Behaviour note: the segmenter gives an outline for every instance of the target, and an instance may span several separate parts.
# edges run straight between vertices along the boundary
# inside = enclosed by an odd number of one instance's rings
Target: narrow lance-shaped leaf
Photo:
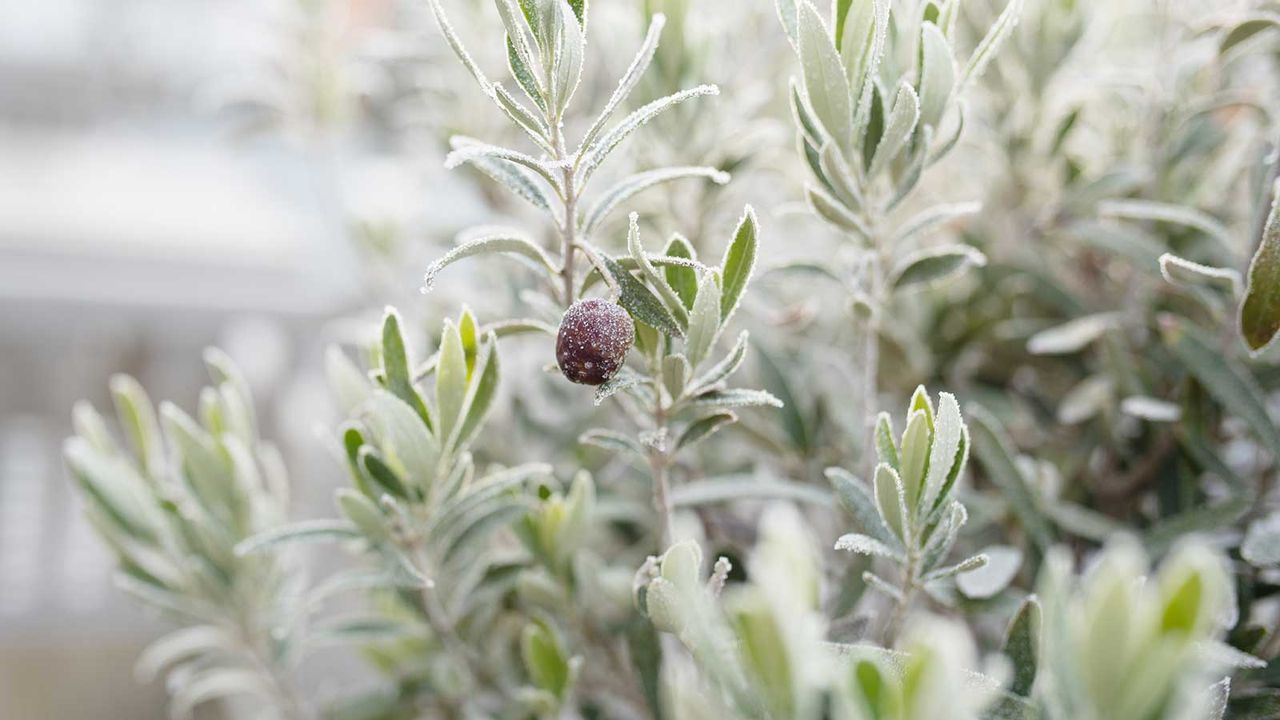
[[[685,267],[674,265],[669,265],[664,268],[664,275],[667,282],[675,291],[687,309],[692,309],[697,292],[698,280],[696,271],[691,267]],[[663,253],[667,256],[692,260],[696,259],[696,251],[683,236],[677,234],[672,236]]]
[[[606,257],[602,260],[617,282],[620,290],[618,301],[636,320],[675,337],[684,337],[684,332],[663,304],[648,287],[621,267],[616,260]]]
[[[666,21],[664,14],[658,13],[651,18],[649,27],[639,50],[629,66],[620,79],[617,86],[592,125],[585,134],[579,149],[579,153],[590,146],[602,130],[609,117],[634,89],[651,62],[658,46],[659,38]]]
[[[731,242],[722,261],[722,280],[720,298],[720,313],[722,322],[727,321],[739,304],[751,277],[755,264],[758,245],[758,223],[753,209],[749,204],[744,210],[744,214],[738,225]]]
[[[853,137],[852,108],[848,81],[838,53],[829,33],[814,7],[806,1],[799,8],[798,22],[800,55],[805,87],[810,105],[828,137],[843,148],[849,148]]]
[[[1021,697],[1029,697],[1038,672],[1042,618],[1041,607],[1037,598],[1033,595],[1024,600],[1010,624],[1004,642],[1002,652],[1009,660],[1013,670],[1013,677],[1010,683],[1009,691]]]
[[[731,424],[737,420],[737,415],[731,411],[720,411],[702,418],[690,424],[681,434],[676,444],[677,450],[693,445],[708,437],[722,427]]]
[[[641,191],[661,183],[690,178],[705,178],[722,185],[728,182],[730,178],[729,174],[710,167],[670,167],[645,171],[626,178],[604,192],[593,206],[586,213],[582,228],[583,233],[591,234],[613,209]]]
[[[1259,246],[1250,264],[1245,298],[1240,308],[1239,321],[1240,331],[1250,351],[1255,354],[1259,354],[1272,344],[1280,333],[1280,192],[1273,203]]]
[[[971,267],[984,267],[988,259],[982,252],[971,246],[963,244],[955,244],[931,248],[911,254],[901,260],[891,273],[892,285],[896,290],[943,281],[955,277]]]
[[[721,297],[720,289],[713,276],[709,274],[702,279],[693,308],[690,312],[685,352],[691,365],[695,368],[706,358],[713,346],[721,326],[720,319]]]
[[[546,272],[550,276],[554,276],[557,271],[551,260],[544,251],[527,238],[511,235],[491,235],[466,242],[450,251],[431,264],[424,273],[422,288],[424,292],[431,290],[439,272],[448,266],[463,259],[482,254],[497,253],[511,254],[529,260],[538,268]]]
[[[714,85],[700,85],[653,101],[633,112],[621,121],[612,129],[583,151],[581,164],[577,172],[583,183],[620,143],[636,130],[663,112],[685,101],[696,97],[719,94],[719,88]]]
[[[955,68],[949,45],[940,29],[933,22],[926,22],[921,25],[922,60],[921,77],[919,90],[920,115],[919,120],[920,124],[937,128],[942,118],[955,83]]]
[[[1211,395],[1230,413],[1245,421],[1267,448],[1280,448],[1280,430],[1270,416],[1263,399],[1266,395],[1251,375],[1232,358],[1224,356],[1221,350],[1212,346],[1199,331],[1184,320],[1170,315],[1162,315],[1159,319],[1162,333],[1166,344],[1182,365],[1201,382]]]
[[[638,221],[638,215],[634,212],[629,215],[629,227],[627,240],[628,251],[649,286],[657,290],[658,295],[677,324],[688,330],[689,316],[681,300],[674,290],[667,283],[664,275],[660,273],[650,260],[640,241]]]
[[[1008,4],[980,42],[968,61],[961,75],[958,85],[962,88],[969,82],[975,80],[981,76],[989,62],[1012,32],[1018,21],[1022,10],[1022,0],[1009,0]]]
[[[400,325],[399,314],[392,308],[388,307],[385,311],[382,332],[382,362],[387,389],[410,406],[429,428],[432,422],[429,411],[417,390],[412,383],[408,355]]]
[[[874,151],[868,173],[868,177],[874,177],[883,171],[898,155],[912,135],[921,116],[920,99],[909,83],[904,80],[900,83],[882,135]]]

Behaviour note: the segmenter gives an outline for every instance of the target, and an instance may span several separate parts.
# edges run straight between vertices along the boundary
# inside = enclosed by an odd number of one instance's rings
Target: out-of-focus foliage
[[[315,46],[283,68],[328,68],[314,77],[283,73],[285,99],[335,89],[325,105],[285,104],[334,138],[354,127],[407,147],[444,147],[458,185],[478,192],[495,226],[429,238],[451,246],[425,267],[426,299],[386,313],[377,339],[331,350],[326,360],[335,398],[348,417],[332,443],[352,482],[336,492],[336,519],[287,523],[279,462],[253,429],[252,402],[227,362],[211,354],[216,386],[202,395],[198,422],[165,405],[158,420],[135,383],[114,384],[128,450],[84,407],[66,455],[92,521],[120,557],[122,585],[184,625],[142,659],[145,672],[171,668],[175,715],[211,698],[251,693],[266,716],[354,718],[740,718],[1177,720],[1280,717],[1280,428],[1278,221],[1280,10],[1274,3],[1146,0],[773,0],[748,3],[429,0],[420,14],[396,14],[394,53]],[[583,297],[617,303],[634,321],[635,343],[624,367],[593,393],[554,372],[558,318]],[[298,696],[295,669],[316,649],[361,653],[384,680],[381,690],[329,704]],[[324,540],[345,550],[334,573],[306,582],[293,546]],[[383,73],[382,93],[324,75],[357,67]],[[440,324],[423,305],[458,307]],[[325,2],[301,16],[329,17]],[[419,326],[439,340],[415,343]]]

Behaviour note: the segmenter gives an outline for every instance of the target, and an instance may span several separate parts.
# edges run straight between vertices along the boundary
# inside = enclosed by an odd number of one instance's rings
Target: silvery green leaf
[[[939,161],[951,152],[957,144],[963,133],[967,111],[967,105],[963,99],[956,99],[954,103],[955,112],[954,117],[956,118],[952,132],[945,139],[933,146],[927,155],[927,164],[933,164]]]
[[[837,200],[825,191],[813,186],[806,188],[806,196],[812,209],[822,218],[839,229],[857,234],[861,239],[865,240],[871,238],[871,232],[863,220],[840,204]]]
[[[1107,312],[1080,317],[1036,333],[1027,341],[1027,351],[1034,355],[1060,355],[1078,352],[1118,325],[1120,318],[1119,313]]]
[[[747,348],[748,331],[742,330],[732,350],[704,373],[689,384],[690,392],[694,394],[710,389],[722,382],[735,372],[744,360]]]
[[[402,642],[418,637],[424,637],[426,633],[422,626],[416,625],[405,619],[376,616],[371,617],[359,616],[327,620],[316,624],[308,629],[306,640],[308,646],[314,648],[329,646],[354,645],[364,645],[381,642]]]
[[[954,277],[971,267],[984,267],[988,260],[983,253],[970,245],[960,244],[952,244],[933,247],[912,253],[902,258],[890,273],[892,288],[901,289],[943,281]]]
[[[988,64],[1011,33],[1018,22],[1022,9],[1022,0],[1009,0],[1006,6],[971,55],[961,75],[959,85],[963,88],[967,83],[980,77]]]
[[[1280,16],[1269,13],[1261,13],[1238,23],[1223,36],[1219,44],[1219,54],[1225,54],[1242,43],[1267,30],[1280,27]]]
[[[823,21],[810,3],[804,2],[798,9],[799,49],[805,88],[810,105],[827,136],[843,148],[851,147],[853,135],[853,112],[848,81],[838,53]]]
[[[833,467],[826,469],[824,474],[832,484],[842,505],[853,516],[857,529],[898,552],[904,550],[901,542],[884,521],[870,491],[862,481],[841,468]]]
[[[506,33],[506,41],[512,64],[513,73],[523,87],[526,82],[519,77],[526,74],[533,87],[525,90],[532,90],[531,97],[538,98],[544,97],[545,89],[538,86],[538,78],[543,77],[538,67],[539,60],[536,55],[526,18],[514,0],[495,0],[495,4]]]
[[[694,406],[706,408],[724,408],[761,406],[783,407],[782,401],[769,393],[762,390],[740,389],[713,390],[697,395],[692,401]]]
[[[696,297],[698,280],[696,270],[692,267],[669,264],[664,269],[664,275],[667,282],[676,292],[686,309],[692,309],[693,304]],[[682,235],[674,234],[664,250],[664,255],[670,257],[691,260],[696,260],[696,251]]]
[[[553,39],[551,96],[552,104],[555,109],[555,117],[561,117],[569,103],[581,79],[585,48],[583,29],[575,13],[566,2],[554,2],[552,15],[554,31]]]
[[[445,320],[435,377],[435,404],[437,416],[437,437],[447,440],[451,436],[453,429],[460,418],[462,404],[467,392],[468,380],[467,364],[460,334],[457,327],[450,321]]]
[[[384,316],[381,336],[382,344],[381,354],[384,380],[387,390],[409,405],[429,428],[431,424],[430,413],[424,401],[413,384],[413,377],[410,373],[410,363],[407,350],[401,330],[399,314],[393,308],[387,307],[384,311]]]
[[[1202,642],[1199,649],[1208,657],[1211,665],[1225,668],[1240,669],[1259,669],[1267,667],[1268,661],[1234,647],[1222,641],[1211,640]]]
[[[1163,315],[1158,318],[1166,345],[1182,365],[1201,382],[1211,395],[1229,412],[1245,421],[1262,442],[1264,447],[1280,448],[1280,427],[1273,421],[1263,400],[1266,396],[1252,375],[1236,361],[1211,345],[1198,329],[1175,316]]]
[[[435,19],[449,46],[468,71],[478,83],[483,91],[488,93],[491,85],[482,71],[466,50],[446,16],[439,0],[428,0],[430,6]]]
[[[982,209],[982,204],[978,202],[963,202],[957,203],[934,205],[914,215],[902,224],[901,228],[893,237],[890,245],[899,245],[920,236],[926,235],[937,228],[958,218],[977,213]]]
[[[477,522],[497,508],[494,502],[502,496],[518,496],[517,490],[529,479],[538,476],[549,476],[553,470],[549,465],[542,463],[529,463],[492,473],[465,486],[463,490],[441,504],[430,523],[429,530],[433,541],[442,547],[463,534]]]
[[[896,470],[882,462],[876,468],[873,478],[873,493],[879,514],[885,523],[908,548],[912,542],[911,529],[908,523],[908,508],[905,488]]]
[[[614,431],[598,428],[586,431],[578,437],[578,443],[586,445],[590,445],[616,453],[631,452],[642,459],[647,457],[647,452],[631,437]]]
[[[985,567],[989,561],[988,557],[982,553],[970,557],[954,565],[936,569],[926,574],[923,579],[926,583],[945,579],[976,571]]]
[[[550,693],[557,698],[562,698],[570,683],[570,663],[553,631],[542,621],[533,621],[525,627],[521,637],[521,656],[531,679],[537,687]]]
[[[933,126],[927,125],[918,130],[918,139],[913,145],[913,154],[904,171],[894,173],[896,184],[895,193],[887,208],[892,209],[906,199],[919,182],[926,164],[930,157],[929,149],[932,144],[935,130]]]
[[[921,514],[919,505],[922,494],[926,471],[931,449],[932,439],[930,429],[931,422],[924,411],[915,411],[910,414],[901,442],[901,466],[898,473],[903,485],[909,517],[915,517]]]
[[[798,127],[801,131],[801,141],[807,146],[817,147],[825,144],[824,138],[825,134],[807,104],[797,83],[794,78],[790,81],[791,101],[791,107],[794,118]]]
[[[236,545],[235,552],[238,556],[245,556],[266,551],[285,544],[328,542],[341,541],[361,538],[361,534],[353,524],[347,521],[339,520],[317,519],[269,529],[244,540]]]
[[[648,382],[647,378],[624,366],[610,379],[598,387],[594,395],[594,403],[597,407],[607,399],[620,391],[639,386]]]
[[[1009,625],[1002,648],[1002,654],[1007,657],[1012,667],[1013,675],[1008,690],[1019,697],[1030,697],[1040,663],[1040,644],[1042,628],[1042,610],[1038,599],[1033,595],[1024,599]]]
[[[901,591],[889,582],[874,573],[868,571],[863,573],[862,578],[865,583],[898,603],[903,603],[905,599]]]
[[[188,415],[171,403],[163,402],[160,406],[160,420],[166,439],[180,454],[183,475],[202,507],[211,514],[229,525],[235,525],[235,517],[240,507],[239,499],[235,494],[231,476],[231,468],[225,456],[219,452],[212,438]]]
[[[135,665],[134,676],[141,683],[151,683],[168,669],[187,661],[201,656],[217,654],[233,655],[238,652],[238,641],[221,628],[213,625],[194,625],[170,633],[148,645],[139,657]]]
[[[347,488],[340,488],[335,495],[339,510],[372,545],[380,545],[390,537],[390,533],[383,515],[376,505],[363,494]]]
[[[789,41],[795,50],[799,53],[799,25],[797,0],[776,0],[775,6],[780,22]]]
[[[1040,510],[1038,501],[1013,459],[1012,444],[998,420],[983,408],[975,405],[965,413],[971,421],[970,429],[972,434],[973,450],[986,472],[987,478],[1001,490],[1022,526],[1040,550],[1048,548],[1053,538],[1052,529]]]
[[[1247,346],[1254,356],[1261,354],[1280,336],[1280,193],[1274,200],[1257,249],[1250,263],[1244,300],[1240,307],[1239,328]]]
[[[634,111],[583,151],[578,173],[583,182],[590,177],[596,169],[626,137],[661,113],[687,100],[702,96],[720,94],[717,86],[704,84],[675,93],[653,101]]]
[[[1100,216],[1171,223],[1198,230],[1216,240],[1222,248],[1229,249],[1234,248],[1234,241],[1230,232],[1223,224],[1210,215],[1200,210],[1182,205],[1153,201],[1130,199],[1102,201],[1098,204],[1097,211]]]
[[[676,321],[664,304],[647,286],[628,272],[614,259],[605,257],[603,261],[618,284],[620,291],[618,302],[624,308],[638,321],[669,335],[680,338],[684,337],[684,330]]]
[[[856,533],[847,533],[838,538],[833,549],[847,551],[857,554],[890,558],[901,561],[902,555],[883,543],[869,536]]]
[[[609,117],[634,89],[651,62],[658,46],[658,42],[666,20],[664,14],[656,13],[651,17],[649,28],[638,52],[620,79],[616,88],[584,136],[578,152],[579,155],[590,146],[602,130]]]
[[[363,414],[364,420],[370,429],[386,463],[411,484],[424,491],[434,476],[440,449],[439,444],[417,414],[403,401],[387,392],[375,391]]]
[[[325,367],[328,385],[340,408],[346,415],[351,413],[367,400],[373,389],[366,375],[360,371],[341,349],[336,346],[330,346],[325,352]]]
[[[608,215],[610,211],[636,194],[657,184],[685,178],[705,178],[722,185],[728,182],[730,178],[729,174],[710,167],[667,167],[642,172],[624,179],[604,192],[595,203],[586,213],[581,232],[589,235]]]
[[[690,311],[688,331],[684,350],[692,367],[696,368],[707,356],[712,348],[720,330],[720,320],[721,294],[719,285],[714,277],[710,274],[703,276],[692,311]]]
[[[820,168],[829,188],[846,208],[856,213],[865,206],[865,198],[858,185],[861,180],[854,169],[850,166],[834,143],[828,141],[822,147],[819,153]]]
[[[532,156],[518,151],[489,144],[465,137],[455,137],[450,141],[454,148],[445,158],[445,168],[453,169],[465,163],[473,163],[478,160],[494,160],[512,164],[532,172],[554,188],[559,188],[558,180],[550,167]]]
[[[864,67],[868,61],[876,22],[876,3],[864,0],[853,2],[846,2],[843,14],[838,7],[835,25],[835,36],[842,60],[851,87],[859,89],[859,95],[865,79]]]
[[[911,85],[903,79],[899,84],[895,99],[879,141],[876,145],[868,172],[868,176],[873,178],[879,174],[895,160],[912,135],[921,116],[920,101]]]
[[[656,289],[668,312],[683,329],[688,330],[690,321],[688,312],[679,296],[667,283],[664,275],[660,273],[650,260],[639,239],[638,214],[633,212],[629,217],[627,244],[629,254],[649,286]]]
[[[106,455],[115,455],[119,453],[120,449],[106,426],[105,421],[92,405],[85,401],[79,401],[73,407],[72,415],[74,432],[97,451]]]
[[[1241,556],[1248,562],[1257,567],[1267,567],[1280,565],[1280,512],[1274,512],[1267,516],[1253,521],[1248,528],[1241,546]]]
[[[540,80],[541,73],[534,70],[521,55],[511,38],[507,38],[506,46],[508,63],[512,76],[525,94],[543,114],[548,112],[548,99]]]
[[[662,377],[663,383],[671,398],[680,398],[690,378],[691,370],[688,359],[684,355],[672,354],[663,358],[662,371]]]
[[[356,467],[371,488],[375,488],[375,495],[389,494],[394,497],[401,498],[409,498],[410,494],[406,487],[406,479],[388,465],[384,459],[371,446],[362,446],[356,450]]]
[[[1194,262],[1170,253],[1164,253],[1159,258],[1160,271],[1165,280],[1172,284],[1186,287],[1215,286],[1225,288],[1234,296],[1239,293],[1241,281],[1240,273],[1231,268],[1213,267]]]
[[[924,22],[921,26],[921,76],[919,86],[919,124],[937,128],[941,120],[955,84],[955,65],[948,42],[940,29],[933,22]]]
[[[925,481],[921,507],[927,510],[946,500],[953,490],[955,480],[962,471],[968,456],[967,430],[954,395],[944,392],[940,394],[933,441],[930,449],[927,476]]]
[[[1010,546],[998,545],[985,548],[981,553],[987,557],[986,564],[978,568],[960,573],[956,578],[956,584],[961,593],[972,599],[985,599],[993,597],[1005,589],[1016,576],[1021,566],[1023,557],[1020,549]]]
[[[468,163],[519,197],[545,212],[551,213],[551,200],[538,176],[518,165],[504,160],[479,156],[468,159]]]
[[[493,89],[495,101],[499,108],[536,143],[546,151],[551,151],[551,145],[547,139],[549,132],[542,120],[537,117],[508,92],[501,84],[495,83]]]
[[[860,87],[853,125],[857,133],[861,134],[867,125],[872,103],[873,92],[876,87],[883,58],[887,52],[891,9],[889,0],[871,0],[874,17],[874,26],[871,31],[871,39],[863,57],[857,66],[861,73],[861,78],[852,80],[851,83],[860,83]],[[845,50],[852,52],[853,47],[846,45]]]
[[[676,443],[676,450],[693,445],[708,437],[724,426],[737,421],[737,415],[731,411],[720,411],[704,417],[690,424],[681,434]]]
[[[934,569],[949,555],[957,540],[960,529],[967,523],[968,514],[963,504],[957,501],[951,501],[942,512],[939,523],[934,529],[925,546],[921,561],[920,569],[924,572],[928,572]]]
[[[901,465],[898,447],[893,435],[892,419],[888,413],[882,412],[878,415],[875,427],[875,445],[879,462],[887,464],[896,471],[901,469]]]
[[[471,374],[461,412],[461,421],[457,426],[447,446],[451,452],[467,448],[488,415],[493,403],[499,381],[499,360],[497,352],[497,336],[491,333],[485,339],[478,352],[475,369]]]
[[[171,701],[168,714],[172,720],[190,720],[196,708],[206,702],[229,696],[249,695],[264,698],[270,696],[270,688],[262,676],[255,670],[223,668],[216,667],[208,670],[198,671],[188,676],[183,676],[180,682],[170,684]]]
[[[164,448],[154,407],[144,389],[138,382],[128,375],[118,374],[111,377],[109,385],[119,422],[145,475],[154,477],[159,475],[164,459]]]
[[[114,587],[142,604],[186,618],[193,618],[208,622],[220,622],[223,615],[218,608],[201,599],[187,595],[181,595],[122,572],[117,572],[112,578]]]
[[[1121,411],[1128,415],[1153,422],[1170,423],[1178,421],[1182,415],[1181,407],[1174,403],[1147,396],[1130,396],[1123,399],[1120,406]]]

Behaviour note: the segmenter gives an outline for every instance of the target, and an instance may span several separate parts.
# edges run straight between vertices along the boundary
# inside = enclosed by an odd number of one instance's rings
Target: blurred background
[[[397,11],[388,0],[337,3],[242,0],[19,0],[0,5],[0,718],[164,718],[164,688],[136,684],[131,670],[139,649],[165,629],[111,587],[111,557],[83,519],[59,457],[62,440],[71,432],[70,408],[81,397],[107,409],[107,379],[117,371],[135,375],[153,394],[191,408],[204,377],[201,348],[216,343],[241,364],[295,478],[296,513],[326,513],[338,468],[319,450],[316,428],[331,427],[328,395],[319,371],[321,342],[342,333],[339,317],[374,304],[370,270],[350,229],[360,202],[379,223],[413,223],[430,187],[459,187],[433,181],[443,171],[433,145],[396,160],[377,134],[348,120],[338,64],[392,23]],[[454,189],[430,193],[435,221],[448,227],[470,219],[477,202]],[[420,263],[407,263],[403,291],[413,292]],[[364,187],[368,198],[355,197],[346,187]]]

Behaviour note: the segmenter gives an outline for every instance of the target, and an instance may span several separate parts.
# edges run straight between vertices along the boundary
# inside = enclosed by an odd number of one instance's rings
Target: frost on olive
[[[599,385],[610,379],[622,366],[627,352],[635,337],[634,324],[628,313],[619,305],[600,299],[586,299],[574,303],[563,315],[557,337],[556,356],[559,368],[566,378],[575,383],[591,385]]]

